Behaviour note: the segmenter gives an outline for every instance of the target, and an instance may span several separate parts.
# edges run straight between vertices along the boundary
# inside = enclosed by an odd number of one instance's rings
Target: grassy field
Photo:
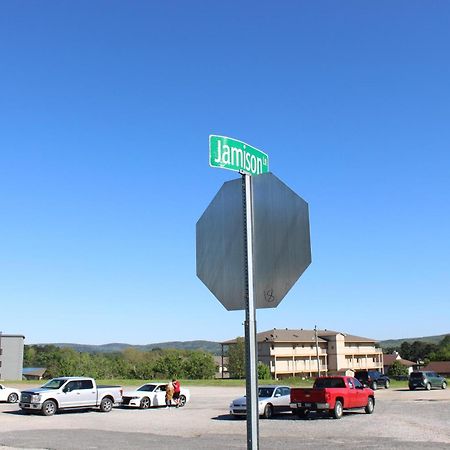
[[[225,379],[212,379],[210,380],[180,380],[181,385],[186,386],[203,386],[228,387],[245,386],[245,380]],[[314,380],[312,379],[291,378],[277,381],[273,380],[259,380],[259,385],[270,384],[281,384],[293,387],[312,387]],[[169,380],[147,380],[125,379],[110,379],[108,380],[97,380],[98,385],[116,385],[133,387],[134,386],[139,386],[149,381],[158,382],[166,382]],[[14,381],[14,384],[22,387],[41,385],[45,383],[45,380],[38,381],[36,380],[24,380],[22,381]],[[408,388],[408,381],[403,381],[391,380],[391,388],[395,389]]]
[[[180,383],[185,386],[221,386],[226,387],[241,386],[245,386],[245,380],[231,379],[188,380],[181,379]],[[96,380],[99,385],[110,385],[133,386],[139,386],[147,382],[165,382],[170,381],[165,379],[157,380],[156,379],[150,380],[126,379],[99,379],[101,380]],[[297,386],[308,387],[312,386],[314,380],[290,379],[280,381],[268,380],[259,380],[259,384],[275,384],[273,383],[284,384],[290,386]],[[14,381],[15,385],[31,386],[42,385],[48,380],[23,380],[19,381]]]

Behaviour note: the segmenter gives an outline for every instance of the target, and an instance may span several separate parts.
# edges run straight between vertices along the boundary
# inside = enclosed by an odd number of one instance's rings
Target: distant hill
[[[379,343],[382,348],[393,347],[398,347],[405,341],[411,344],[415,341],[419,341],[428,343],[437,344],[444,339],[444,337],[450,333],[432,336],[420,337],[410,338],[394,339],[379,341]]]
[[[142,351],[150,351],[157,348],[164,349],[193,350],[203,350],[216,355],[221,355],[221,346],[218,342],[202,340],[195,340],[193,341],[176,341],[157,343],[142,345],[135,345],[123,343],[112,343],[100,345],[91,345],[71,343],[55,343],[49,344],[62,348],[71,348],[78,352],[97,353],[103,353],[120,352],[128,348],[133,348]],[[415,341],[419,341],[437,344],[447,335],[445,334],[442,335],[395,339],[385,340],[379,341],[379,345],[383,348],[392,347],[398,347],[404,342],[412,343]]]
[[[142,351],[150,351],[157,348],[164,349],[191,350],[203,350],[217,355],[221,354],[221,345],[217,342],[202,340],[197,340],[193,341],[178,341],[158,343],[142,345],[135,345],[123,343],[112,343],[100,345],[93,345],[70,343],[51,343],[47,345],[54,345],[61,348],[71,348],[78,352],[97,353],[103,353],[120,352],[126,349],[131,348]],[[36,344],[40,346],[45,344]]]

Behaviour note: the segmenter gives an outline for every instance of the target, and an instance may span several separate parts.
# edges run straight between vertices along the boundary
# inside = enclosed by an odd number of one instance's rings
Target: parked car
[[[86,377],[59,377],[50,380],[40,388],[36,389],[22,391],[19,405],[24,413],[35,412],[40,412],[46,416],[50,416],[54,414],[59,410],[68,409],[99,407],[102,412],[108,412],[112,410],[113,405],[122,401],[122,388],[119,386],[101,386],[97,385],[94,379]]]
[[[387,375],[383,374],[377,370],[361,370],[355,372],[355,378],[359,380],[362,384],[367,386],[376,391],[379,387],[389,388],[390,384],[390,379]]]
[[[446,389],[447,385],[447,382],[445,378],[435,372],[427,371],[415,371],[410,374],[408,383],[410,390],[414,390],[417,388],[423,388],[429,390],[433,388],[437,388]]]
[[[279,385],[266,385],[258,387],[258,411],[260,416],[267,419],[271,418],[275,414],[281,412],[290,410],[290,387]],[[229,408],[229,413],[234,417],[245,416],[247,412],[246,401],[246,397],[244,396],[231,401]]]
[[[311,411],[323,411],[327,412],[336,419],[341,419],[344,410],[352,409],[363,408],[367,414],[372,414],[375,406],[375,399],[373,390],[363,385],[354,377],[340,376],[334,377],[321,377],[316,379],[313,388],[291,388],[291,401],[290,406],[293,412],[300,417],[305,417]]]
[[[166,389],[167,383],[147,383],[132,391],[127,391],[123,393],[122,400],[122,406],[137,407],[142,409],[146,409],[150,407],[166,406],[165,399]],[[189,389],[181,387],[179,401],[179,406],[182,407],[190,400],[190,393]]]
[[[20,390],[19,390],[15,388],[10,388],[0,384],[0,401],[5,401],[9,403],[16,403],[18,400],[20,396]]]

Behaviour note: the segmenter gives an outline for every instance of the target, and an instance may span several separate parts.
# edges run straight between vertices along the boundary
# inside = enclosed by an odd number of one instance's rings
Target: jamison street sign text
[[[251,175],[257,175],[269,172],[269,166],[268,155],[261,151],[243,142],[227,137],[214,135],[210,135],[209,140],[209,163],[211,167],[217,167],[250,174]]]

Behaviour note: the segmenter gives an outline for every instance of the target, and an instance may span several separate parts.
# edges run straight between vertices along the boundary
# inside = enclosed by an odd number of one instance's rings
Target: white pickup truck
[[[122,388],[119,386],[97,386],[94,379],[86,377],[59,377],[50,380],[40,388],[22,391],[19,405],[23,412],[27,413],[35,411],[40,412],[47,417],[55,414],[58,410],[80,408],[89,408],[98,407],[103,412],[110,412],[114,404],[122,402]]]

